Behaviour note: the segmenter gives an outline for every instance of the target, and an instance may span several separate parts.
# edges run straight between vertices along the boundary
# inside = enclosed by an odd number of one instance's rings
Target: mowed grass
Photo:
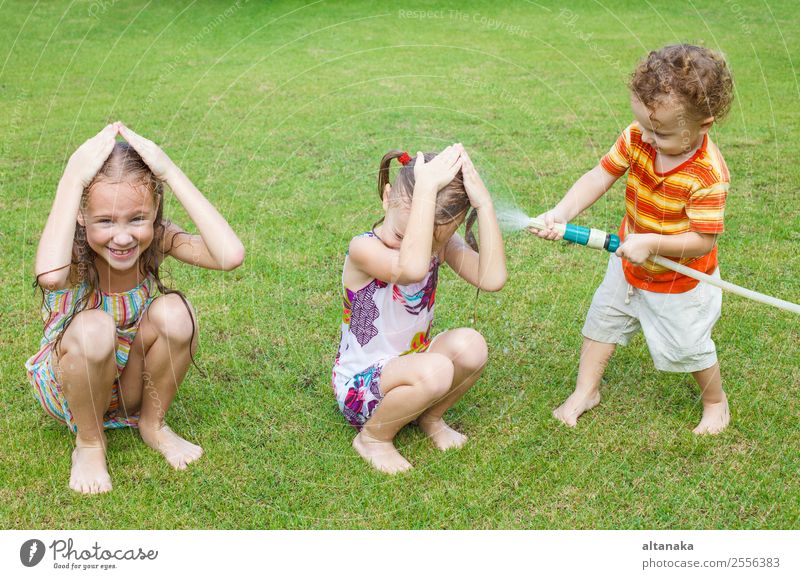
[[[800,469],[800,345],[797,316],[727,295],[714,333],[734,420],[721,436],[698,438],[691,433],[702,408],[691,377],[656,372],[642,338],[618,352],[605,377],[602,405],[571,430],[559,425],[549,413],[572,391],[583,319],[607,263],[602,254],[518,234],[505,239],[510,279],[501,293],[480,295],[446,270],[437,295],[437,331],[471,324],[487,338],[491,360],[481,380],[447,416],[471,438],[464,450],[439,454],[414,428],[401,431],[397,445],[417,468],[393,479],[374,472],[349,447],[354,433],[335,408],[328,377],[339,339],[341,266],[348,241],[381,216],[375,187],[378,162],[387,149],[436,150],[453,141],[464,142],[496,198],[535,214],[552,206],[584,171],[593,166],[631,119],[625,80],[640,56],[669,42],[699,42],[726,52],[736,77],[736,100],[729,118],[712,132],[734,175],[720,248],[723,278],[793,301],[800,301],[800,260],[798,63],[800,27],[792,1],[763,3],[649,2],[575,3],[568,13],[544,3],[441,2],[321,2],[43,3],[5,2],[0,5],[0,135],[0,241],[3,299],[0,303],[0,527],[22,528],[797,528],[800,517],[797,474]],[[204,459],[185,472],[174,472],[130,430],[108,434],[113,493],[86,499],[67,489],[73,435],[45,415],[33,398],[22,366],[40,340],[39,298],[31,287],[36,246],[66,159],[83,140],[117,118],[159,143],[228,219],[248,248],[245,266],[226,274],[172,263],[165,264],[172,285],[185,291],[200,315],[201,340],[198,362],[205,375],[192,368],[168,417],[173,429],[205,447]],[[623,211],[621,182],[577,222],[615,230]],[[168,195],[166,215],[193,230],[175,198]]]

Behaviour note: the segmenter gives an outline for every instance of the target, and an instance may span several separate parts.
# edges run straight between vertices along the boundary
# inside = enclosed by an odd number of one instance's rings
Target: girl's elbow
[[[505,280],[494,283],[489,283],[482,285],[481,289],[486,292],[492,293],[500,291],[505,285]]]
[[[223,265],[223,271],[230,271],[237,268],[243,264],[245,256],[245,251],[243,246],[240,246],[232,253]]]
[[[396,264],[393,264],[391,274],[393,281],[404,285],[422,281],[428,273],[430,264],[429,260],[415,259],[404,259],[401,257]]]
[[[397,276],[395,276],[395,282],[404,285],[421,282],[425,278],[428,273],[428,268],[422,268],[412,267],[410,268],[402,268]]]
[[[36,278],[36,282],[43,290],[52,291],[56,291],[65,287],[67,282],[67,276],[61,275],[54,272],[38,275]]]
[[[487,292],[496,292],[501,290],[504,286],[507,280],[507,275],[505,272],[501,275],[496,278],[484,281],[480,286],[480,290]]]

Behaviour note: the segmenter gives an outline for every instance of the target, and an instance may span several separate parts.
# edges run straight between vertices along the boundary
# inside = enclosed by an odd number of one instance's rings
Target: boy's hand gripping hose
[[[793,313],[800,314],[800,305],[754,291],[716,278],[685,266],[665,257],[655,255],[651,257],[650,261],[671,270],[749,299],[776,307]],[[615,252],[620,245],[619,236],[599,230],[571,224],[556,223],[553,228],[564,236],[565,240],[595,249],[604,249],[610,252]],[[531,218],[529,227],[540,230],[545,230],[546,226],[543,220],[536,218]]]

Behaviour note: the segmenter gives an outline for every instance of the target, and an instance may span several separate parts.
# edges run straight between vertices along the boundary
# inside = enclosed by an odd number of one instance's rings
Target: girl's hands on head
[[[457,143],[447,147],[429,162],[425,162],[423,152],[418,152],[414,166],[415,186],[431,189],[436,193],[453,180],[455,176],[462,167],[464,150],[461,144]]]
[[[482,206],[492,203],[491,196],[465,149],[462,153],[463,160],[462,171],[465,189],[470,201],[471,206],[477,210]]]
[[[163,181],[167,180],[175,165],[165,152],[157,145],[153,142],[141,136],[120,122],[119,124],[119,132],[125,139],[137,152],[153,173],[155,177]]]
[[[118,132],[118,125],[114,123],[106,126],[96,135],[85,142],[73,153],[68,162],[64,174],[65,176],[75,180],[82,190],[90,184],[109,156],[114,146]]]

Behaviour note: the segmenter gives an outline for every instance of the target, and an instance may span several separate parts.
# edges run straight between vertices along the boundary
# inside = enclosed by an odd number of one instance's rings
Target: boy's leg
[[[442,450],[461,447],[466,443],[467,437],[448,426],[443,419],[444,413],[455,404],[480,377],[488,359],[488,349],[484,337],[478,332],[469,328],[460,328],[437,335],[427,352],[444,354],[452,361],[454,368],[453,380],[448,393],[419,417],[418,425],[432,440],[437,447]]]
[[[730,420],[729,408],[726,395],[722,387],[719,363],[709,368],[691,373],[700,387],[703,406],[703,413],[701,421],[693,431],[696,434],[717,434],[726,428]]]
[[[407,355],[390,360],[382,369],[380,383],[383,399],[353,441],[353,447],[361,456],[379,470],[392,474],[411,468],[410,463],[403,458],[394,446],[392,441],[399,430],[406,424],[415,419],[435,402],[447,395],[453,382],[454,366],[448,357],[436,353],[422,353]]]
[[[104,432],[104,415],[110,404],[116,373],[115,355],[116,343],[116,327],[110,315],[98,310],[78,312],[66,330],[61,340],[59,356],[53,362],[65,398],[77,429],[76,447],[72,455],[70,486],[73,490],[83,493],[92,494],[110,491],[112,486],[106,463],[106,440]]]
[[[188,369],[197,341],[196,322],[193,341],[192,337],[193,317],[177,294],[168,294],[157,298],[149,305],[141,320],[137,334],[131,347],[128,362],[121,378],[121,388],[123,400],[140,398],[139,419],[139,430],[143,440],[147,445],[161,453],[174,468],[183,469],[202,455],[202,448],[185,440],[172,431],[165,423],[165,416]],[[141,386],[134,383],[141,379]]]
[[[716,434],[724,430],[730,420],[728,402],[723,389],[715,345],[711,337],[712,330],[721,313],[722,289],[701,282],[690,291],[676,294],[662,294],[642,292],[641,323],[656,368],[662,371],[692,374],[699,385],[703,404],[703,415],[701,421],[693,431],[696,434]],[[719,277],[719,272],[715,271],[712,276]]]
[[[584,337],[581,351],[580,362],[575,390],[564,403],[553,411],[553,416],[568,426],[575,426],[579,417],[585,412],[598,405],[601,399],[599,389],[601,380],[605,370],[615,350],[616,345],[592,340]]]
[[[554,417],[573,428],[581,415],[600,403],[599,388],[603,374],[618,344],[625,346],[640,329],[638,318],[638,297],[624,277],[622,262],[620,258],[613,254],[609,258],[606,274],[602,282],[595,292],[582,331],[584,338],[581,348],[580,361],[575,390],[564,403],[553,411]]]

